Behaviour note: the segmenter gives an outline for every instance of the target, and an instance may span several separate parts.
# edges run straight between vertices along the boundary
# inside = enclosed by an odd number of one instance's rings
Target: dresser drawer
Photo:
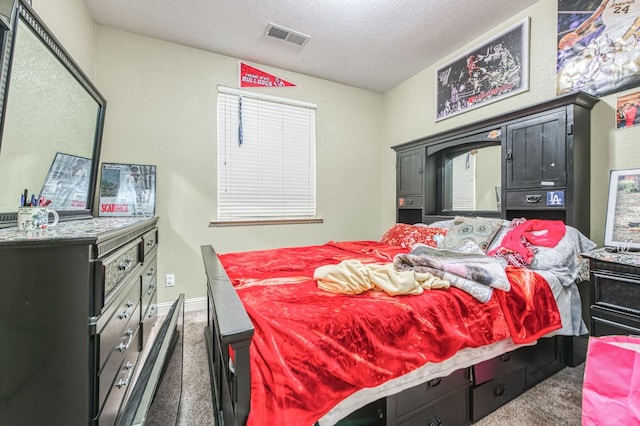
[[[427,382],[401,392],[395,396],[396,400],[396,417],[399,418],[424,407],[429,404],[433,403],[438,399],[458,389],[465,388],[470,385],[470,381],[468,377],[468,369],[460,369],[445,377],[433,379]]]
[[[142,238],[142,252],[141,261],[146,263],[146,259],[154,250],[158,244],[158,229],[154,227],[154,229],[144,234]]]
[[[141,297],[143,306],[141,311],[145,312],[147,308],[153,295],[157,289],[157,265],[156,256],[154,255],[151,259],[145,262],[145,268],[141,274]]]
[[[422,208],[423,206],[423,198],[419,196],[404,196],[406,197],[402,197],[398,198],[398,208]]]
[[[104,314],[99,318],[98,323],[99,344],[98,369],[100,369],[113,348],[118,344],[117,342],[123,338],[123,333],[126,327],[137,328],[140,321],[140,289],[137,278],[134,276],[128,281],[126,291],[106,309]]]
[[[140,306],[138,305],[134,311],[134,315],[130,320],[121,333],[119,338],[112,347],[108,348],[101,346],[101,352],[104,350],[107,354],[106,362],[98,374],[98,406],[100,406],[107,396],[116,375],[125,358],[132,352],[139,352],[139,324]]]
[[[120,365],[114,380],[110,384],[106,400],[98,416],[97,426],[111,426],[114,424],[125,396],[132,381],[139,354],[136,348],[130,348],[127,352],[121,365]]]
[[[141,261],[140,247],[142,239],[138,238],[109,256],[97,259],[96,262],[93,293],[94,303],[94,315],[99,314],[104,306],[108,305],[115,292],[118,287],[129,275],[133,273]]]
[[[468,407],[469,391],[466,387],[456,392],[451,394],[446,397],[427,407],[422,411],[397,423],[398,426],[460,426],[469,424],[467,408]]]
[[[507,191],[506,206],[507,209],[565,209],[564,196],[564,188],[550,188],[548,189],[534,189],[522,191]]]
[[[591,321],[590,334],[593,336],[618,335],[628,335],[632,334],[636,335],[640,335],[640,317],[637,317],[609,310],[596,307],[592,307],[590,311],[591,315]]]
[[[522,393],[525,388],[525,369],[521,368],[505,374],[504,374],[471,389],[471,420],[475,422]]]
[[[154,292],[152,296],[151,302],[146,311],[143,315],[142,320],[140,326],[140,350],[142,351],[150,334],[150,332],[156,321],[158,316],[157,297],[157,292]]]
[[[601,270],[592,270],[591,278],[593,289],[593,295],[592,304],[596,306],[617,310],[633,315],[640,316],[640,276],[624,273],[612,273]]]

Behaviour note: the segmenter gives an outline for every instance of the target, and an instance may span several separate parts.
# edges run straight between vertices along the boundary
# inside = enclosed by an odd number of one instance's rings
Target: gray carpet
[[[479,426],[563,426],[581,425],[581,393],[584,365],[574,368],[566,368],[508,403],[499,409],[473,424]],[[206,324],[206,310],[185,313],[185,333],[183,383],[182,403],[177,425],[186,426],[203,426],[214,425],[206,350],[204,342],[204,328]]]

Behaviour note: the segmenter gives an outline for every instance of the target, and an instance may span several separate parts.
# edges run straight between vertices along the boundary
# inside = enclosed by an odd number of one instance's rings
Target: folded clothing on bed
[[[427,272],[420,272],[411,270],[397,271],[392,263],[363,265],[359,260],[352,259],[343,261],[336,265],[324,265],[317,268],[314,272],[313,278],[317,282],[318,288],[335,293],[350,294],[359,294],[371,290],[381,290],[392,296],[397,295],[420,294],[426,289],[449,288],[449,282]]]

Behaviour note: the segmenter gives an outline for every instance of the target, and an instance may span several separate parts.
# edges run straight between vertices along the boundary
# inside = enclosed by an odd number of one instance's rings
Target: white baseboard
[[[186,299],[185,302],[185,312],[197,311],[207,309],[207,297],[198,297],[200,298]],[[173,302],[158,303],[158,316],[166,316],[170,309],[173,304]]]

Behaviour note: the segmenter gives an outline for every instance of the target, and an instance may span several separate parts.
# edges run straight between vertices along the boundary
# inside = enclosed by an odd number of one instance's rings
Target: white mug
[[[17,221],[17,226],[19,230],[30,231],[46,230],[49,227],[57,225],[60,217],[56,211],[43,206],[39,206],[37,207],[19,207]],[[53,215],[53,222],[49,222],[49,216]]]

